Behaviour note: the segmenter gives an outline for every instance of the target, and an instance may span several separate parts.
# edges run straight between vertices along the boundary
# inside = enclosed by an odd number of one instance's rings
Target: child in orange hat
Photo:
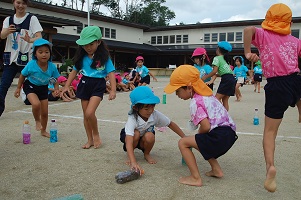
[[[264,153],[266,164],[266,178],[264,184],[265,189],[271,192],[275,192],[276,188],[276,169],[274,165],[275,139],[285,111],[291,106],[293,107],[297,105],[299,113],[299,123],[301,123],[301,76],[297,76],[300,71],[298,67],[298,57],[301,57],[301,41],[290,34],[291,28],[292,13],[289,7],[282,3],[278,3],[271,6],[267,12],[264,20],[261,24],[262,28],[248,27],[244,28],[244,52],[247,59],[253,62],[258,61],[259,57],[254,53],[251,52],[251,44],[258,48],[260,55],[260,59],[264,75],[267,79],[267,83],[264,88],[265,90],[265,122],[263,140]]]
[[[188,136],[181,138],[178,144],[182,155],[190,171],[191,175],[186,177],[181,177],[179,180],[180,183],[194,186],[202,186],[202,180],[197,165],[195,157],[190,148],[192,147],[199,151],[202,155],[209,163],[211,167],[210,171],[205,173],[206,176],[222,178],[223,176],[223,172],[217,160],[217,158],[226,153],[233,145],[237,139],[236,130],[236,126],[234,122],[227,111],[218,99],[213,95],[212,91],[200,78],[200,73],[195,67],[188,65],[181,65],[171,74],[170,83],[165,88],[165,93],[170,93],[175,92],[178,97],[184,100],[191,99],[190,108],[190,112],[191,118],[190,123],[192,128],[197,129],[197,134],[194,136]]]

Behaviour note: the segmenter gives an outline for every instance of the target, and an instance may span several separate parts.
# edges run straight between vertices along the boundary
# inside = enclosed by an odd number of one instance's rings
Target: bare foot
[[[210,171],[205,173],[206,176],[211,177],[222,178],[223,176],[223,172],[221,171],[216,171],[212,170]]]
[[[93,147],[93,142],[88,142],[81,147],[84,149],[89,149],[92,145]]]
[[[257,92],[260,93],[260,91]]]
[[[268,170],[267,172],[266,179],[264,183],[264,188],[270,192],[275,192],[276,190],[276,168],[273,166],[271,166]]]
[[[155,164],[158,162],[156,160],[152,158],[149,154],[144,154],[144,157],[146,161],[150,164]]]
[[[36,131],[41,131],[42,127],[41,122],[40,121],[36,121]]]
[[[234,100],[237,102],[238,102],[241,100],[239,99]]]
[[[93,137],[94,144],[94,148],[96,149],[100,147],[102,143],[101,139],[100,139],[99,135],[97,135]]]
[[[202,186],[202,182],[200,178],[199,179],[195,179],[195,178],[191,176],[186,176],[188,177],[182,177],[178,180],[180,183],[192,186],[198,186],[198,187]]]
[[[43,132],[41,129],[41,135],[45,137],[50,138],[50,134],[44,130]]]
[[[256,89],[254,89],[254,92],[256,92]]]

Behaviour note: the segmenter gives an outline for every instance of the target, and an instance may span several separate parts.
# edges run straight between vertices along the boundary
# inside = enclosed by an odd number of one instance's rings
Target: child
[[[256,92],[256,88],[259,94],[260,92],[260,84],[262,81],[262,73],[263,73],[260,60],[258,60],[255,64],[255,66],[253,70],[254,78],[253,76],[254,84],[254,88],[255,86],[254,92]]]
[[[70,86],[68,91],[66,92],[62,92],[61,88],[60,91],[61,89],[61,95],[60,93],[61,99],[65,102],[69,102],[76,98],[76,96],[72,86]],[[59,76],[58,78],[58,82],[60,86],[64,87],[66,83],[67,79],[67,78],[63,76]]]
[[[105,77],[108,75],[110,81],[111,89],[108,97],[109,101],[115,99],[116,95],[116,82],[114,72],[115,68],[110,57],[109,51],[105,43],[101,40],[102,36],[99,26],[88,26],[81,31],[80,38],[75,42],[79,45],[73,61],[75,64],[62,91],[63,92],[69,91],[70,85],[80,69],[83,75],[79,84],[78,85],[76,96],[81,99],[81,103],[84,117],[84,125],[88,139],[87,143],[82,146],[83,149],[89,149],[92,145],[95,148],[99,148],[102,142],[99,135],[97,119],[95,114],[96,110],[103,98],[103,95],[106,90],[106,82]]]
[[[149,71],[147,67],[143,65],[144,61],[144,58],[142,56],[138,56],[136,59],[136,66],[137,64],[136,71],[136,79],[139,80],[139,75],[140,77],[140,81],[138,85],[139,86],[143,85],[144,86],[148,84],[150,84],[150,76],[152,76],[153,80],[156,81],[158,81],[157,80],[153,74]]]
[[[237,81],[235,89],[236,101],[240,101],[242,98],[242,96],[239,87],[241,87],[245,84],[247,77],[247,73],[249,70],[244,64],[244,59],[240,56],[235,56],[234,58],[236,66],[233,71],[233,72],[235,76]]]
[[[57,94],[55,89],[55,85],[54,84],[50,82],[48,85],[48,101],[58,101],[60,98],[60,94]]]
[[[222,102],[223,106],[225,107],[228,112],[229,108],[229,104],[228,101],[230,97],[230,96],[234,96],[235,92],[235,89],[236,81],[233,75],[233,72],[230,67],[228,54],[232,51],[232,47],[231,44],[225,41],[220,41],[222,42],[218,42],[218,46],[216,50],[216,52],[217,56],[215,56],[212,63],[213,69],[213,70],[210,74],[206,75],[202,78],[204,80],[215,75],[218,71],[218,73],[221,77],[221,81],[218,88],[216,95],[217,99]]]
[[[123,147],[124,151],[127,151],[128,159],[128,163],[131,169],[139,170],[141,173],[141,168],[138,164],[135,157],[134,152],[135,147],[139,149],[144,153],[144,157],[149,164],[155,164],[156,160],[151,157],[150,154],[155,142],[155,134],[154,127],[163,127],[167,126],[181,137],[185,136],[184,132],[173,122],[167,117],[163,114],[155,109],[156,104],[160,103],[160,99],[156,96],[154,94],[148,86],[141,86],[134,89],[130,94],[130,99],[132,104],[132,108],[129,114],[127,122],[125,126],[121,131],[120,136],[120,140],[124,143]]]
[[[133,90],[135,88],[134,83],[134,81],[130,81],[129,73],[125,72],[123,75],[122,83],[126,85],[126,89],[127,88],[131,90]]]
[[[193,53],[191,58],[194,62],[195,63],[194,65],[200,72],[200,77],[208,86],[212,91],[213,89],[213,84],[216,78],[216,75],[213,75],[213,76],[203,80],[202,78],[206,75],[210,74],[212,72],[212,68],[210,65],[210,60],[204,48],[196,48]]]
[[[264,88],[265,92],[265,121],[263,139],[263,145],[266,164],[266,178],[264,184],[265,189],[271,192],[275,192],[276,188],[276,169],[274,165],[275,141],[279,127],[281,123],[284,113],[288,108],[289,106],[293,107],[297,105],[299,113],[299,123],[301,123],[301,76],[297,75],[300,71],[298,67],[298,59],[301,55],[301,44],[300,40],[290,35],[291,31],[292,15],[291,9],[284,4],[280,3],[271,6],[267,12],[264,20],[261,24],[262,28],[248,27],[244,29],[244,51],[246,58],[252,62],[256,62],[259,58],[256,54],[251,52],[251,43],[258,48],[263,71],[264,75],[267,79],[267,83]]]
[[[14,95],[17,99],[20,95],[20,90],[23,83],[23,89],[28,99],[32,106],[32,111],[36,124],[36,130],[40,131],[41,135],[46,137],[50,137],[49,133],[46,132],[48,117],[48,82],[55,82],[55,78],[53,81],[53,77],[58,79],[59,73],[55,65],[51,61],[51,54],[52,56],[51,48],[52,44],[48,41],[41,38],[34,41],[33,46],[33,54],[32,59],[24,68],[21,72],[18,83],[17,88],[15,91]],[[55,90],[55,94],[59,94],[59,87],[57,81],[54,86]]]
[[[223,172],[217,160],[216,159],[226,153],[230,149],[237,139],[236,130],[236,126],[226,110],[217,98],[212,94],[212,90],[205,85],[203,81],[199,78],[200,74],[198,70],[194,67],[189,65],[182,65],[173,71],[170,78],[170,83],[165,88],[165,93],[171,93],[175,91],[178,97],[184,100],[192,99],[190,105],[191,122],[195,130],[199,126],[196,136],[188,136],[180,139],[179,143],[179,148],[184,159],[190,171],[191,175],[187,177],[181,177],[179,180],[180,183],[194,186],[202,186],[202,180],[197,165],[195,157],[190,149],[192,147],[199,151],[202,155],[209,163],[211,167],[211,171],[205,173],[206,176],[219,178],[223,177]]]

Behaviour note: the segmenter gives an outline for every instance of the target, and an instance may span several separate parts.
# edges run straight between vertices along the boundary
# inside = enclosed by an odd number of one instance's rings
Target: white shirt
[[[154,126],[159,127],[164,127],[169,125],[171,121],[170,119],[160,112],[156,110],[154,110],[154,111],[151,115],[147,121],[144,121],[139,115],[137,121],[133,114],[129,115],[125,127],[125,131],[126,135],[134,136],[134,130],[138,130],[140,133],[140,137],[144,135],[147,132],[153,132],[154,128]]]

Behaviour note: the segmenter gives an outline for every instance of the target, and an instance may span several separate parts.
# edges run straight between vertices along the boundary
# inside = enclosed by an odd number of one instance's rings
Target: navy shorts
[[[52,94],[52,92],[48,94],[48,101],[56,101],[60,99],[60,97],[54,97]]]
[[[150,75],[148,75],[140,79],[140,83],[141,83],[144,84],[142,83],[150,84]]]
[[[221,76],[221,81],[218,88],[217,93],[228,96],[234,96],[235,92],[236,80],[233,74],[225,74]]]
[[[204,158],[206,160],[210,160],[208,159],[215,158],[216,159],[226,153],[233,145],[238,138],[235,131],[230,127],[228,126],[224,126],[220,127],[217,127],[213,129],[208,133],[202,134],[196,134],[195,137],[196,142],[198,146],[200,152]]]
[[[93,96],[97,96],[103,99],[103,96],[106,90],[106,82],[104,78],[95,78],[84,76],[83,76],[80,81],[78,85],[76,94],[77,98],[84,100],[88,100]]]
[[[36,86],[38,85],[33,84],[28,80],[26,80],[23,84],[23,88],[24,92],[26,95],[26,96],[31,93],[35,93],[38,96],[39,100],[43,100],[48,99],[48,85]]]
[[[126,151],[127,151],[126,147],[125,136],[126,138],[125,128],[123,128],[122,130],[121,128],[120,136],[120,140],[123,144],[123,150]],[[143,136],[141,137],[140,138],[136,147],[134,148],[137,148],[143,151],[144,153],[144,149],[141,148],[140,143]],[[155,135],[155,131],[153,131],[154,136]]]
[[[254,74],[254,81],[258,82],[262,82],[262,74]]]
[[[282,119],[285,111],[287,110],[289,106],[294,107],[301,97],[301,76],[296,73],[290,75],[277,77],[267,78],[267,83],[264,88],[265,92],[265,115],[270,118],[277,119]]]

